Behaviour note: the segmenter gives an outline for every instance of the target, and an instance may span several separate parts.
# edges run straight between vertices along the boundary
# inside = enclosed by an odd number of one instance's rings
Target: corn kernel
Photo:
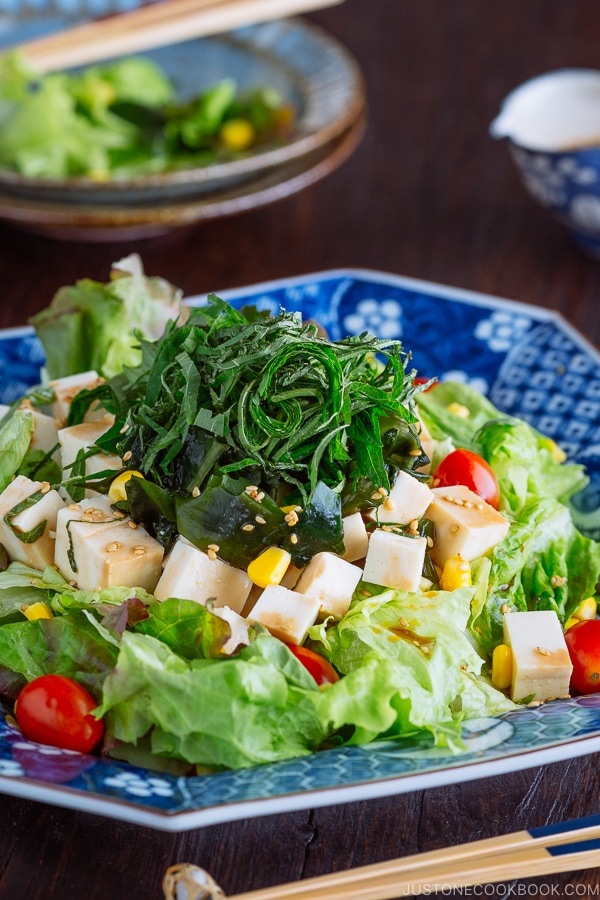
[[[225,147],[232,151],[242,151],[247,149],[252,146],[256,138],[256,133],[252,123],[246,119],[240,118],[232,118],[224,123],[220,130],[220,138]]]
[[[48,619],[55,618],[51,608],[45,603],[41,601],[38,601],[22,609],[23,613],[28,620],[32,621],[40,619]]]
[[[249,565],[247,569],[247,573],[252,582],[258,586],[264,588],[270,585],[278,585],[283,578],[291,561],[291,556],[289,552],[279,547],[274,546],[268,548],[264,551],[254,560]]]
[[[499,690],[506,690],[510,687],[512,678],[512,649],[506,644],[500,644],[493,650],[492,661],[492,676],[491,674],[492,685]]]
[[[470,418],[470,410],[464,405],[457,402],[452,402],[447,406],[447,410],[454,415],[460,418],[465,419]]]
[[[572,617],[578,620],[596,619],[597,608],[597,604],[594,597],[591,596],[581,601],[572,614]]]
[[[553,458],[557,463],[563,463],[567,457],[565,451],[554,441],[550,438],[550,451]]]
[[[459,588],[472,586],[471,572],[469,562],[462,555],[457,553],[451,556],[445,561],[440,578],[440,588],[445,591],[451,591]]]
[[[108,496],[111,502],[114,503],[127,500],[127,496],[125,486],[128,481],[133,477],[143,478],[144,476],[139,471],[133,470],[127,470],[118,475],[112,482],[108,492]]]

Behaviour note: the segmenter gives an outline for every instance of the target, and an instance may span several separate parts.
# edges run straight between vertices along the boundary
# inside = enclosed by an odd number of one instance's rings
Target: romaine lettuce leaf
[[[102,704],[97,712],[107,716],[110,730],[118,740],[134,743],[150,732],[152,752],[216,768],[239,768],[306,755],[318,747],[326,733],[311,697],[319,694],[315,683],[303,667],[280,641],[262,633],[235,658],[219,660],[195,659],[189,661],[173,653],[166,644],[149,635],[128,632],[123,637],[116,666],[104,682]]]
[[[23,462],[30,444],[34,429],[34,423],[33,416],[28,411],[18,409],[4,423],[0,428],[0,492],[4,491]]]
[[[133,367],[140,363],[141,357],[138,335],[152,341],[161,336],[168,321],[176,319],[182,315],[181,292],[162,278],[145,276],[139,255],[133,254],[113,264],[110,281],[106,285],[86,278],[71,286],[61,288],[54,297],[49,307],[31,318],[46,353],[48,374],[52,379],[91,370],[107,377],[115,376],[126,366]]]
[[[44,674],[60,674],[73,678],[89,690],[96,699],[100,697],[101,685],[107,673],[114,668],[118,651],[118,641],[89,613],[82,611],[67,616],[5,624],[0,629],[0,693],[15,700],[20,690],[26,682]]]
[[[441,382],[428,392],[417,395],[419,413],[434,438],[440,439],[449,436],[457,447],[465,447],[478,453],[490,464],[498,480],[502,497],[502,509],[517,516],[531,498],[553,497],[564,503],[575,493],[585,487],[588,480],[583,465],[561,462],[563,457],[553,441],[542,435],[526,422],[503,414],[486,398],[468,385],[454,382]],[[458,403],[469,410],[468,417],[457,416],[450,408],[452,403]]]
[[[523,509],[518,519],[510,527],[507,537],[495,547],[491,555],[487,601],[473,622],[474,632],[483,650],[489,652],[503,637],[503,608],[507,607],[512,610],[554,610],[563,624],[567,620],[582,599],[593,594],[600,575],[600,544],[581,535],[574,525],[568,508],[550,497],[530,501]]]
[[[497,691],[479,684],[483,661],[465,633],[476,588],[467,588],[449,592],[412,593],[388,591],[355,602],[345,617],[332,627],[316,626],[309,631],[314,648],[320,650],[345,677],[327,689],[315,702],[325,720],[330,720],[336,728],[346,725],[357,725],[352,742],[362,743],[383,734],[388,737],[414,735],[420,728],[429,731],[436,742],[446,745],[448,738],[448,725],[463,718],[465,709],[471,715],[487,715],[513,708],[513,704]],[[460,734],[450,729],[458,743]]]

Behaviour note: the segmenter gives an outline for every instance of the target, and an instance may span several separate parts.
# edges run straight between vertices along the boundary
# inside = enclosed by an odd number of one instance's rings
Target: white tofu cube
[[[295,588],[296,592],[318,600],[320,605],[319,610],[319,617],[324,619],[330,615],[339,620],[344,616],[348,609],[354,592],[362,576],[362,570],[358,567],[330,552],[320,552],[315,555],[304,570]]]
[[[365,558],[368,550],[369,537],[360,511],[342,518],[343,536],[345,551],[342,558],[349,562],[353,562],[357,560]]]
[[[426,484],[404,471],[399,471],[393,486],[387,498],[377,509],[377,518],[380,523],[392,523],[406,525],[413,521],[422,517],[433,499],[432,491]]]
[[[58,512],[65,506],[57,490],[47,490],[38,501],[12,518],[12,529],[4,518],[19,504],[42,489],[42,482],[33,481],[23,476],[17,476],[0,495],[0,542],[4,545],[10,559],[27,564],[39,570],[54,563],[55,542],[54,537]],[[13,528],[23,534],[29,533],[42,524],[46,523],[41,535],[33,543],[25,543],[14,533]]]
[[[173,597],[192,600],[205,605],[209,599],[213,599],[215,608],[228,606],[238,613],[242,610],[250,592],[252,583],[245,571],[234,567],[218,558],[212,559],[204,552],[183,538],[179,538],[169,554],[169,558],[154,592],[157,599],[161,601]]]
[[[58,430],[58,438],[61,448],[61,457],[64,480],[72,477],[73,471],[72,467],[80,451],[87,452],[103,434],[110,428],[114,421],[114,416],[107,415],[98,421],[86,422]],[[101,452],[90,456],[85,461],[85,474],[89,476],[108,470],[119,471],[123,466],[121,458],[116,455]],[[86,489],[86,496],[90,497],[96,494],[92,489]]]
[[[79,548],[78,553],[90,536],[99,531],[105,531],[111,528],[114,524],[125,521],[123,515],[117,515],[112,509],[109,499],[102,495],[97,495],[92,499],[85,499],[78,503],[72,503],[59,510],[56,521],[56,541],[54,562],[66,581],[78,583],[78,573],[71,564],[75,561],[75,547]]]
[[[377,529],[371,536],[363,574],[364,581],[397,590],[414,591],[419,589],[427,544],[426,538],[420,537],[409,537],[380,529]]]
[[[55,419],[62,425],[66,422],[69,412],[71,403],[76,394],[83,390],[90,390],[96,387],[104,381],[94,370],[49,381],[49,385],[55,393],[55,399],[52,405],[52,413]]]
[[[509,521],[499,512],[466,487],[461,485],[433,489],[434,498],[427,511],[427,517],[434,522],[436,533],[434,545],[431,551],[431,557],[437,565],[442,566],[448,557],[458,553],[469,561],[485,555],[504,539],[509,529]]]
[[[320,605],[320,601],[316,598],[290,590],[279,585],[269,585],[263,592],[248,616],[249,621],[261,624],[274,636],[285,642],[297,645],[301,644],[305,638],[309,628],[316,623]]]
[[[568,696],[571,676],[573,668],[559,619],[554,611],[539,610],[535,611],[511,612],[505,614],[503,622],[504,640],[512,649],[512,666],[511,697],[514,701],[533,700],[545,700]]]
[[[214,614],[228,623],[232,634],[220,651],[225,655],[231,655],[238,647],[249,644],[249,637],[248,633],[249,625],[248,621],[228,606],[217,608],[214,609]]]
[[[40,450],[45,453],[49,453],[55,449],[58,442],[58,432],[56,423],[53,417],[42,413],[39,409],[33,408],[31,411],[33,416],[35,426],[30,445],[30,449],[35,450]],[[58,451],[54,456],[58,461]]]
[[[76,580],[78,587],[88,590],[121,586],[140,587],[151,593],[155,588],[161,573],[161,564],[164,551],[161,545],[150,536],[142,526],[138,526],[135,530],[129,527],[127,521],[120,520],[109,527],[89,535],[83,541],[73,540],[73,554],[77,564]]]

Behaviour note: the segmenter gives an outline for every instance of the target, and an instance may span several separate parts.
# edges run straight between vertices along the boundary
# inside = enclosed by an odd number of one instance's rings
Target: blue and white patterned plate
[[[478,719],[464,724],[465,751],[456,757],[428,747],[381,741],[362,747],[337,748],[291,761],[244,770],[192,777],[178,777],[31,743],[0,715],[0,791],[19,796],[171,831],[180,831],[236,819],[378,797],[491,776],[600,751],[600,694],[520,709],[497,718]],[[321,321],[333,339],[370,330],[386,338],[401,338],[420,374],[466,381],[483,391],[501,409],[528,420],[559,442],[571,458],[587,464],[592,483],[574,502],[574,515],[586,534],[600,538],[600,354],[556,313],[496,298],[375,272],[346,270],[320,273],[223,293],[236,306],[252,303],[276,313],[281,306]],[[0,333],[0,402],[9,402],[38,380],[43,353],[29,328]]]

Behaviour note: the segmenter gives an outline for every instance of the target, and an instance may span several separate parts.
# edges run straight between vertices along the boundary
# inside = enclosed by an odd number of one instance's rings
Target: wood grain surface
[[[106,280],[111,262],[134,250],[142,255],[148,273],[165,276],[189,294],[223,289],[280,277],[343,266],[378,269],[503,296],[558,310],[593,342],[600,345],[600,263],[575,250],[564,230],[526,196],[504,146],[489,138],[488,127],[503,97],[526,77],[564,66],[600,67],[598,0],[419,0],[347,0],[341,5],[309,16],[345,44],[359,61],[367,81],[369,124],[359,149],[339,170],[302,193],[262,209],[146,241],[95,245],[54,241],[0,226],[0,326],[22,325],[30,314],[47,304],[56,288],[85,276]],[[174,835],[0,795],[0,899],[5,900],[161,900],[161,875],[169,865],[186,860],[206,867],[229,894],[592,813],[599,810],[598,758],[589,756],[538,769],[398,797],[255,819]],[[600,897],[600,869],[519,882],[517,872],[507,872],[507,882],[478,896]]]

